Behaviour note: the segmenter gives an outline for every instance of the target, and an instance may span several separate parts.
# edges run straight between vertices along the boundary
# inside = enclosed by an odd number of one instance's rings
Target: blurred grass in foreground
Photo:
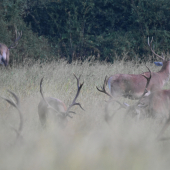
[[[30,170],[34,169],[39,170],[67,169],[71,170],[90,169],[106,169],[135,170],[168,169],[170,166],[170,141],[156,141],[155,139],[162,126],[152,119],[147,119],[139,121],[129,118],[125,120],[125,110],[121,110],[115,115],[111,124],[109,126],[104,120],[104,112],[105,100],[109,100],[107,96],[97,91],[95,86],[101,86],[106,75],[110,75],[118,73],[128,73],[137,74],[147,70],[144,63],[139,64],[132,62],[117,61],[113,64],[109,64],[96,62],[91,63],[87,62],[81,63],[76,62],[68,65],[65,61],[61,60],[62,61],[45,64],[38,63],[26,63],[22,66],[7,69],[1,68],[0,73],[1,80],[0,83],[0,96],[9,97],[7,90],[10,90],[16,93],[20,99],[22,112],[24,117],[24,126],[22,134],[24,140],[22,144],[14,144],[16,135],[8,126],[18,127],[19,123],[19,119],[17,111],[7,103],[0,98],[0,169],[25,170]],[[85,82],[77,101],[81,103],[85,111],[82,111],[78,106],[73,109],[77,114],[73,115],[73,119],[68,118],[68,126],[64,129],[60,129],[53,123],[49,124],[48,128],[44,130],[41,127],[37,111],[37,107],[41,97],[39,91],[40,78],[44,77],[43,87],[44,95],[58,98],[66,103],[67,107],[70,104],[76,93],[76,81],[73,75],[74,72],[77,76],[82,75],[80,80]],[[148,62],[146,64],[152,72],[161,69]],[[120,98],[121,103],[125,101],[131,104],[135,102],[124,98]],[[170,137],[170,128],[165,132],[164,137]],[[168,82],[164,88],[170,87]],[[117,107],[116,103],[113,108]]]

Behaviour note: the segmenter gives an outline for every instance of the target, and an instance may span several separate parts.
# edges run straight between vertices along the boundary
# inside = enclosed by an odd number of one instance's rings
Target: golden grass
[[[0,100],[0,169],[25,170],[43,170],[70,169],[68,170],[93,169],[140,170],[151,170],[168,169],[170,166],[170,143],[168,140],[164,141],[155,141],[156,137],[162,126],[152,119],[147,119],[139,121],[129,118],[125,120],[125,110],[120,110],[114,117],[109,126],[104,120],[104,111],[105,101],[109,98],[96,90],[96,86],[101,86],[106,75],[111,75],[117,73],[141,73],[147,70],[144,63],[138,64],[131,62],[118,61],[113,64],[99,63],[100,62],[88,63],[89,62],[68,64],[63,60],[49,64],[33,63],[26,63],[22,66],[7,69],[1,68],[0,75],[1,79],[0,84],[0,95],[6,97],[10,97],[8,90],[15,92],[19,96],[24,119],[24,127],[22,132],[23,142],[15,143],[16,134],[9,128],[9,125],[17,128],[19,124],[19,119],[17,110],[1,99]],[[73,119],[68,118],[68,124],[65,129],[61,129],[53,124],[49,125],[47,129],[43,130],[39,121],[37,110],[38,103],[41,99],[39,88],[40,79],[44,77],[43,87],[44,95],[58,98],[63,101],[68,105],[70,104],[75,95],[76,89],[76,81],[73,75],[74,72],[77,76],[82,75],[80,80],[85,82],[78,100],[86,111],[82,111],[78,106],[73,109],[77,114],[73,115]],[[146,63],[152,71],[156,71],[160,69],[151,63]],[[170,132],[170,128],[165,132],[164,137],[168,137]],[[121,98],[121,102],[126,101],[131,104],[135,102]],[[168,82],[165,88],[170,87]]]

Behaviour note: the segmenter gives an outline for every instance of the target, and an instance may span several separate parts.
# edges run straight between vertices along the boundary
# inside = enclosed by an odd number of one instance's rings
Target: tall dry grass
[[[0,95],[9,98],[10,96],[7,90],[10,90],[16,93],[20,99],[20,105],[24,118],[24,127],[22,133],[23,141],[15,143],[16,135],[8,126],[19,127],[19,119],[17,110],[0,98],[0,169],[5,170],[30,170],[34,169],[39,170],[70,169],[68,170],[92,169],[96,169],[139,170],[150,170],[169,169],[170,165],[170,141],[155,141],[156,137],[162,126],[156,121],[152,119],[146,119],[139,121],[129,118],[125,120],[125,110],[120,110],[114,117],[110,125],[107,124],[104,119],[104,111],[105,101],[109,98],[96,90],[96,86],[102,85],[105,75],[111,75],[117,73],[132,73],[137,74],[147,70],[144,63],[118,61],[113,64],[109,64],[96,62],[90,62],[68,64],[63,60],[49,64],[33,63],[25,63],[24,66],[15,67],[7,69],[1,68],[0,73]],[[74,97],[76,92],[76,81],[73,74],[82,75],[80,80],[85,82],[78,100],[86,111],[82,111],[78,106],[73,109],[77,114],[73,115],[73,119],[68,118],[68,125],[64,130],[55,125],[53,121],[48,121],[48,127],[43,130],[40,123],[37,111],[37,107],[41,97],[39,91],[39,83],[41,78],[44,77],[43,87],[44,95],[47,96],[57,97],[69,105]],[[157,71],[161,68],[156,67],[153,63],[146,63],[152,71]],[[121,102],[125,101],[131,104],[135,101],[120,98]],[[164,137],[170,136],[170,128],[165,132]],[[170,87],[168,82],[165,88]]]

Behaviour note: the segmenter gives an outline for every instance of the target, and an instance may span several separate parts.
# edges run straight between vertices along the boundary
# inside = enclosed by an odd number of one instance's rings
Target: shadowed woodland
[[[0,41],[8,45],[9,46],[15,37],[15,28],[19,31],[23,30],[23,36],[21,42],[15,50],[11,50],[11,54],[14,62],[22,62],[27,59],[32,59],[44,61],[51,61],[55,59],[65,58],[70,63],[75,60],[79,60],[83,61],[92,56],[97,60],[110,62],[114,62],[115,59],[122,59],[126,55],[125,60],[148,60],[147,56],[151,53],[147,45],[147,37],[154,37],[154,48],[159,55],[163,52],[167,54],[170,48],[169,44],[169,39],[170,35],[169,31],[170,25],[170,18],[169,14],[170,4],[169,0],[124,0],[120,1],[116,0],[106,0],[108,1],[96,0],[87,1],[69,0],[29,0],[25,1],[19,0],[2,0],[0,3],[0,34]]]

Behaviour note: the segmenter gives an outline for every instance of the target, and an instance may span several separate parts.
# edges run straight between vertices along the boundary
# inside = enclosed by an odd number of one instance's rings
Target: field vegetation
[[[120,109],[108,124],[103,117],[105,116],[104,107],[109,97],[97,91],[96,86],[100,87],[103,83],[105,76],[118,73],[135,74],[139,74],[147,70],[146,65],[153,71],[157,71],[160,69],[153,64],[156,58],[148,57],[151,53],[147,43],[147,37],[154,37],[153,47],[156,53],[160,55],[163,51],[164,55],[169,55],[170,46],[169,40],[170,34],[169,30],[170,20],[169,18],[170,0],[130,0],[109,0],[105,1],[99,0],[84,1],[74,0],[29,0],[25,1],[21,0],[2,0],[0,3],[0,41],[9,47],[14,41],[16,31],[22,31],[23,35],[16,48],[10,51],[10,61],[8,69],[0,65],[0,97],[0,141],[0,170],[50,170],[63,169],[76,170],[85,169],[149,170],[169,169],[170,147],[169,140],[158,141],[156,138],[163,125],[159,120],[148,118],[141,120],[127,116],[125,109]],[[66,103],[67,107],[72,101],[77,91],[76,80],[73,74],[81,77],[80,82],[85,82],[77,101],[80,102],[85,111],[76,106],[72,110],[76,112],[72,119],[68,117],[68,125],[64,128],[60,128],[51,117],[48,118],[46,130],[42,128],[38,116],[38,104],[41,99],[39,83],[42,77],[44,77],[43,88],[44,95],[58,98]],[[19,139],[16,138],[16,133],[12,128],[18,129],[20,123],[18,111],[3,99],[12,97],[8,90],[14,92],[20,100],[20,107],[23,117],[23,128]],[[120,106],[113,102],[108,111],[112,113]],[[118,100],[123,103],[134,104],[136,101],[120,98]],[[170,128],[162,135],[165,139],[169,138]],[[169,82],[163,87],[169,89],[170,85]]]
[[[111,75],[117,73],[128,73],[139,74],[147,70],[145,64],[149,67],[151,71],[157,71],[160,69],[150,62],[144,63],[139,63],[134,61],[128,62],[120,61],[116,61],[112,64],[102,63],[96,61],[74,62],[70,64],[63,60],[49,63],[34,62],[30,60],[23,64],[7,68],[1,67],[0,74],[1,79],[0,84],[0,96],[10,98],[11,96],[6,90],[10,90],[16,94],[20,100],[20,106],[24,119],[23,129],[21,133],[22,139],[16,141],[16,133],[11,130],[10,126],[18,128],[19,124],[19,118],[17,110],[1,98],[0,101],[0,169],[25,170],[30,170],[34,169],[39,170],[70,169],[68,170],[91,169],[98,169],[137,170],[150,170],[169,169],[170,165],[169,159],[170,155],[170,145],[169,140],[157,141],[156,137],[163,125],[158,121],[154,119],[145,119],[137,121],[135,118],[125,117],[125,111],[123,108],[115,114],[112,121],[108,125],[104,119],[104,114],[105,101],[109,97],[101,93],[96,90],[96,86],[101,86],[106,75]],[[72,119],[68,118],[68,125],[63,129],[57,126],[53,120],[48,119],[48,125],[46,129],[42,128],[39,120],[37,107],[41,98],[39,90],[39,84],[42,77],[44,77],[43,90],[45,96],[49,96],[56,97],[65,102],[67,106],[72,102],[76,92],[76,82],[73,73],[81,77],[80,82],[85,82],[77,101],[80,102],[85,111],[76,106],[72,109],[77,113]],[[131,104],[135,102],[127,99],[120,98],[119,101]],[[170,132],[170,127],[162,136],[168,139]],[[115,103],[110,110],[111,114],[118,105]],[[164,88],[169,88],[169,81]]]

